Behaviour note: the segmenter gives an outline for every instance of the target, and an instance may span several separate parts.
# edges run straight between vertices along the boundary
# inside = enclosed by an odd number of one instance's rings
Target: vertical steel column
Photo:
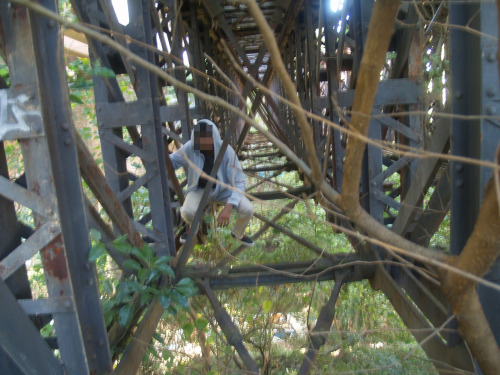
[[[41,95],[42,110],[52,166],[62,232],[71,282],[74,295],[74,300],[84,341],[89,373],[106,373],[112,370],[106,329],[102,314],[95,270],[88,262],[88,255],[91,247],[86,220],[84,202],[74,137],[74,126],[72,120],[64,66],[62,33],[56,23],[34,13],[30,13],[35,54],[40,86],[44,91]],[[45,0],[40,3],[56,12],[57,7],[54,0]]]
[[[14,203],[1,196],[0,197],[0,227],[3,230],[0,230],[0,261],[20,245],[19,224],[17,220]],[[6,280],[7,286],[17,298],[31,298],[31,291],[25,267],[24,266],[16,272],[16,273]],[[0,373],[6,373],[14,375],[21,374],[20,370],[15,363],[10,358],[6,352],[0,346]],[[4,149],[3,142],[0,142],[0,175],[8,178],[8,172]],[[27,290],[24,289],[23,284],[27,283]]]
[[[498,44],[498,14],[497,3],[493,2],[489,3],[482,2],[480,17],[482,35],[481,42],[481,57],[482,79],[481,96],[482,100],[481,113],[486,116],[481,122],[481,160],[493,161],[496,149],[500,146],[500,122],[498,118],[500,114],[500,85],[498,73],[498,62],[497,58]],[[497,341],[498,345],[500,345],[500,305],[500,292],[479,284],[478,292],[484,310]],[[500,285],[500,261],[498,258],[485,278]],[[481,189],[479,193],[483,196],[485,186],[492,174],[491,168],[481,167],[480,176]]]
[[[452,135],[451,148],[452,154],[484,160],[492,160],[500,138],[500,124],[498,120],[490,117],[500,114],[499,97],[499,85],[496,55],[498,34],[497,15],[497,7],[495,3],[478,2],[480,3],[450,3],[450,23],[457,26],[452,29],[450,39],[450,50],[452,57],[450,65],[452,83],[451,85],[452,115],[476,116],[470,120],[454,118],[452,124]],[[474,227],[477,217],[484,187],[491,173],[491,169],[453,161],[451,170],[452,182],[451,215],[451,250],[455,255],[460,253]],[[483,308],[498,343],[500,344],[500,292],[480,285],[478,289]],[[485,278],[496,283],[500,283],[500,262],[496,261]],[[461,27],[466,25],[470,28],[480,30],[481,36],[476,35]],[[486,116],[479,119],[478,115]]]
[[[135,225],[141,232],[153,240],[157,253],[175,255],[175,246],[173,236],[173,223],[165,164],[164,159],[159,106],[160,100],[157,79],[142,67],[134,66],[132,70],[127,72],[132,75],[131,80],[134,84],[136,100],[126,102],[118,87],[116,79],[107,79],[97,76],[93,77],[98,121],[106,177],[115,193],[122,201],[130,216],[134,217],[130,196],[142,186],[147,187],[151,212],[145,216],[152,219],[153,231],[147,228],[135,218]],[[128,34],[133,39],[153,46],[152,35],[153,31],[150,18],[149,2],[128,2],[130,23],[118,31]],[[100,59],[104,65],[114,70],[116,74],[122,73],[119,55],[95,41],[90,41],[93,61]],[[98,25],[102,14],[96,1],[77,2],[83,21]],[[132,178],[134,182],[131,186],[127,166],[127,158],[132,153],[141,158],[145,168],[145,173],[137,178]],[[130,51],[153,63],[155,58],[147,49],[136,43],[131,43],[128,47]],[[139,123],[141,134],[133,139],[132,145],[123,139],[124,126],[135,131]],[[115,58],[113,66],[107,60],[110,54]]]
[[[476,115],[481,114],[481,46],[479,37],[459,27],[452,27],[450,34],[450,53],[453,57],[450,61],[452,114],[461,116]],[[451,233],[451,251],[455,254],[459,254],[471,233],[478,215],[480,191],[479,180],[479,170],[477,166],[459,162],[452,162],[451,174],[452,178]],[[451,154],[480,159],[480,120],[466,120],[459,118],[454,118],[452,124]],[[468,26],[475,29],[480,29],[479,3],[450,3],[450,24],[458,26]]]
[[[174,225],[170,199],[168,178],[166,168],[163,145],[162,126],[160,118],[160,111],[159,107],[161,91],[159,85],[158,78],[153,74],[142,69],[138,69],[138,77],[143,74],[146,84],[143,91],[139,92],[139,101],[144,94],[144,99],[151,102],[153,119],[152,123],[141,125],[143,145],[143,148],[155,153],[156,159],[154,163],[146,164],[146,170],[158,171],[156,177],[150,180],[147,185],[149,192],[151,210],[154,230],[163,234],[164,238],[163,242],[157,244],[157,253],[160,255],[176,256],[173,226]],[[150,30],[152,30],[150,11],[150,2],[146,0],[142,0],[142,12],[143,24],[142,31],[144,40],[147,45],[155,45]],[[151,51],[145,49],[145,58],[151,63],[155,63],[155,59]],[[186,98],[186,105],[185,110],[189,119],[189,106],[187,102],[187,95],[185,92]]]
[[[28,13],[25,9],[13,5],[7,9],[7,3],[1,2],[1,8],[3,33],[7,54],[7,63],[10,68],[11,84],[9,95],[14,103],[20,98],[25,97],[25,107],[31,109],[30,122],[32,126],[31,132],[25,135],[17,134],[22,149],[27,185],[28,189],[41,196],[55,207],[55,199],[50,161],[48,160],[49,151],[43,129],[40,113],[39,85],[36,70],[36,62],[30,28]],[[84,346],[78,317],[72,305],[68,299],[68,308],[63,312],[53,312],[54,325],[62,359],[68,372],[73,373],[88,373]],[[45,248],[40,248],[49,298],[60,297],[71,297],[73,293],[66,265],[66,259],[60,235]],[[49,216],[56,217],[57,213],[51,208],[46,208],[51,212],[45,212],[41,215],[33,212],[36,228],[40,230]],[[28,115],[23,113],[15,119],[20,125]],[[57,234],[58,227],[54,224],[51,228],[51,234]],[[18,298],[31,298],[31,296],[23,296],[16,294]],[[7,227],[13,227],[11,222]]]
[[[306,41],[307,57],[308,75],[309,77],[307,91],[308,97],[307,103],[303,102],[303,106],[305,106],[314,114],[321,115],[318,103],[319,89],[319,57],[318,52],[321,45],[322,31],[318,29],[318,24],[313,19],[313,6],[311,0],[305,0],[305,9]],[[316,146],[316,155],[319,160],[321,160],[320,147],[322,131],[319,121],[311,120],[314,142]],[[316,36],[316,31],[319,34]]]
[[[185,35],[180,7],[182,5],[180,1],[175,0],[175,8],[176,19],[172,21],[172,34],[174,38],[171,42],[172,50],[172,55],[182,60],[184,50],[182,45],[184,36]],[[192,125],[191,118],[189,111],[188,94],[182,90],[176,88],[175,89],[181,111],[181,119],[183,140],[186,141],[190,138]],[[180,62],[176,60],[173,66],[179,68],[174,70],[175,78],[181,82],[186,83],[186,73],[184,69],[184,65],[182,61]],[[149,17],[145,17],[144,20],[149,19]],[[147,1],[144,6],[147,7]],[[148,33],[150,29],[146,29]]]
[[[367,33],[369,21],[372,12],[373,4],[372,0],[368,1],[354,0],[352,1],[353,9],[352,13],[355,39],[355,49],[353,69],[353,78],[352,82],[355,84],[358,76]],[[370,171],[368,163],[368,149],[366,149],[362,165],[362,171],[360,187],[360,195],[361,205],[370,213],[369,182],[370,172],[378,173],[375,171]]]
[[[340,120],[337,109],[334,102],[334,96],[337,92],[339,84],[339,79],[336,68],[338,63],[334,57],[337,56],[336,51],[336,44],[338,35],[336,31],[337,24],[340,17],[329,11],[324,11],[324,17],[325,33],[327,64],[328,93],[329,113],[329,117],[330,121],[339,124]],[[341,135],[340,131],[336,129],[332,129],[332,169],[333,185],[335,189],[339,190],[341,186],[342,170],[343,170],[341,144]],[[330,6],[330,1],[324,1],[325,6]],[[338,48],[340,49],[344,47],[339,43]],[[326,155],[327,159],[330,156]]]

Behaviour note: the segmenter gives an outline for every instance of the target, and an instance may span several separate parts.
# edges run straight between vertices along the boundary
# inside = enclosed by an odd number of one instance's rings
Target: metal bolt
[[[106,343],[105,342],[103,339],[100,339],[98,342],[99,345],[102,346]]]
[[[70,146],[72,143],[71,137],[69,136],[67,136],[66,138],[65,136],[64,143],[66,146]]]
[[[464,169],[464,165],[461,163],[456,163],[455,168],[455,170],[459,172],[463,170]]]
[[[84,265],[84,269],[88,271],[89,269],[90,271],[90,265],[91,264],[87,263]]]
[[[67,130],[69,129],[69,124],[67,122],[63,122],[61,125],[62,129]]]
[[[64,304],[65,307],[69,309],[70,307],[71,309],[71,302],[70,301],[66,301]]]
[[[54,28],[56,26],[56,22],[55,21],[51,19],[51,20],[48,21],[48,27],[50,28]]]
[[[53,224],[51,226],[50,224],[49,230],[51,233],[55,233],[57,230],[57,226]]]
[[[487,114],[490,115],[494,115],[496,112],[496,110],[494,106],[490,105],[491,106],[487,106],[486,111]]]
[[[45,211],[46,216],[52,216],[54,211],[53,212],[53,208],[51,207],[47,207]]]
[[[459,99],[463,98],[464,94],[462,90],[458,90],[455,92],[455,96],[458,100]]]
[[[489,87],[486,89],[486,93],[488,97],[494,97],[496,93],[496,91],[494,87]]]
[[[89,278],[88,280],[88,284],[89,286],[93,286],[94,282],[92,278]]]
[[[458,188],[462,188],[464,185],[464,181],[462,179],[458,179],[456,182],[456,187]]]
[[[496,57],[494,53],[492,52],[491,52],[487,54],[487,61],[490,62],[494,62],[496,61]]]

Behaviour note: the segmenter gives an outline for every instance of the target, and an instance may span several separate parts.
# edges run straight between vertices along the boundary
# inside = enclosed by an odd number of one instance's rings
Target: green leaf
[[[176,287],[179,286],[186,286],[190,285],[189,286],[193,285],[193,281],[191,279],[187,278],[184,278],[180,280],[176,285]]]
[[[112,243],[116,250],[122,253],[126,254],[130,252],[132,246],[127,242],[127,235],[124,235],[117,237]]]
[[[150,245],[146,243],[142,249],[142,251],[145,255],[147,259],[147,261],[149,265],[153,264],[153,261],[155,257],[154,249]]]
[[[131,253],[133,255],[138,259],[144,263],[147,264],[148,262],[146,257],[137,247],[133,247]]]
[[[165,264],[156,264],[154,268],[155,269],[159,271],[163,274],[164,274],[174,278],[175,274],[173,270],[169,265]]]
[[[94,67],[91,71],[92,74],[95,75],[112,78],[115,77],[115,74],[111,69],[104,67],[97,66],[99,67]]]
[[[147,280],[146,279],[146,284],[150,284],[149,283],[157,280],[160,276],[160,272],[156,270],[152,270]]]
[[[105,253],[106,253],[105,245],[101,243],[98,243],[90,249],[89,254],[89,261],[92,262],[93,262],[98,258]]]
[[[151,271],[149,269],[141,268],[138,272],[138,278],[140,283],[145,284],[145,281],[149,278],[150,274]]]
[[[93,228],[91,228],[89,233],[90,235],[90,237],[93,241],[98,242],[101,240],[101,233],[97,230]]]
[[[173,303],[178,305],[186,309],[190,307],[189,306],[188,300],[185,296],[181,294],[176,290],[172,290],[171,294],[171,298]]]
[[[119,314],[119,323],[124,326],[127,326],[128,323],[131,318],[133,311],[133,306],[127,304],[120,309]]]
[[[128,259],[123,262],[122,266],[131,270],[140,271],[138,270],[142,269],[141,265],[139,263],[132,259]]]
[[[108,294],[112,294],[113,292],[113,285],[110,279],[105,279],[101,285],[102,285],[102,292]]]
[[[180,293],[187,297],[195,295],[197,293],[197,289],[194,284],[192,280],[188,278],[183,278],[185,279],[181,279],[175,286],[175,289]]]
[[[162,344],[165,344],[165,342],[163,338],[157,333],[154,333],[153,336],[153,338],[157,341]]]
[[[188,340],[193,332],[194,328],[192,323],[188,322],[189,323],[185,323],[182,327],[184,335],[186,338]]]
[[[73,103],[80,104],[84,104],[84,103],[80,96],[73,93],[70,93],[69,97],[71,102]]]
[[[168,264],[172,259],[172,257],[171,256],[167,256],[163,255],[163,256],[158,257],[155,262],[155,265],[166,264]]]
[[[149,304],[153,297],[150,293],[145,293],[141,295],[141,297],[140,304],[143,305]]]
[[[167,350],[163,350],[162,353],[162,355],[163,359],[167,361],[174,358],[174,356],[171,352]]]
[[[197,329],[201,331],[206,332],[206,329],[208,325],[208,321],[203,318],[197,318],[194,323],[196,328]]]
[[[269,312],[271,309],[272,305],[272,301],[268,300],[267,300],[263,302],[263,308],[266,313],[270,313]]]
[[[171,301],[171,297],[169,293],[166,292],[159,295],[158,300],[164,309],[168,309],[170,306]]]

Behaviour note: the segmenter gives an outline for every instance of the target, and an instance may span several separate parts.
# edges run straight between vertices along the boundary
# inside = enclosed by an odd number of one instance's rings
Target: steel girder
[[[284,90],[274,74],[260,36],[242,6],[220,1],[189,2],[179,9],[176,1],[159,1],[151,24],[149,2],[129,2],[130,24],[119,26],[108,3],[74,1],[80,19],[111,31],[117,40],[147,61],[177,71],[173,75],[182,83],[192,76],[191,84],[236,106],[240,104],[235,95],[227,93],[210,79],[202,78],[193,72],[185,73],[178,58],[187,51],[191,65],[212,77],[223,77],[202,54],[210,55],[246,97],[254,99],[252,110],[260,113],[271,131],[306,160],[300,132],[290,107],[244,82],[244,75],[236,71],[227,57],[231,57],[276,94],[283,94]],[[135,99],[124,99],[115,79],[94,76],[97,115],[107,180],[144,237],[153,241],[158,254],[175,254],[173,209],[177,208],[165,170],[164,138],[166,134],[179,143],[188,140],[191,120],[215,114],[225,133],[235,121],[227,110],[197,98],[191,107],[187,93],[177,89],[178,105],[164,104],[161,89],[165,86],[143,68],[129,63],[110,48],[95,41],[89,41],[92,59],[113,70],[117,75],[128,74],[135,91]],[[491,160],[498,141],[498,74],[494,39],[496,35],[495,4],[451,4],[451,24],[465,25],[474,18],[474,26],[484,34],[481,38],[458,30],[452,32],[452,114],[487,116],[465,121],[441,118],[430,139],[422,126],[422,102],[424,94],[421,77],[422,34],[420,29],[410,27],[399,29],[391,48],[399,55],[395,75],[380,82],[369,133],[372,140],[383,141],[388,133],[403,146],[439,153],[447,153],[451,143],[451,154],[470,156],[482,160]],[[418,159],[384,153],[379,146],[368,145],[360,194],[365,208],[379,221],[391,226],[395,232],[416,242],[426,244],[452,205],[452,250],[458,253],[471,230],[489,170],[454,162],[445,168],[439,158]],[[271,3],[282,8],[266,12],[270,24],[280,32],[279,44],[290,74],[294,79],[304,108],[337,122],[348,121],[373,1],[346,1],[344,12],[334,15],[319,12],[325,4],[307,0],[305,11],[300,10],[300,2]],[[438,288],[420,275],[402,266],[378,267],[371,284],[385,293],[409,328],[439,328],[449,317],[447,304]],[[5,278],[21,266],[25,259],[47,244],[54,250],[61,247],[60,232],[83,237],[83,231],[60,224],[56,204],[64,210],[70,207],[69,196],[59,195],[57,184],[71,184],[77,191],[74,173],[66,177],[54,174],[56,189],[37,195],[16,186],[5,177],[0,179],[1,192],[7,199],[26,205],[39,215],[36,233],[2,261]],[[5,122],[0,130],[0,139],[23,139],[29,189],[51,169],[49,160],[36,160],[36,155],[48,154],[47,145],[34,149],[33,143],[44,136],[39,109],[28,112],[26,103],[38,102],[24,89],[29,100],[12,89],[0,91],[0,100],[31,121]],[[345,137],[339,129],[330,131],[316,118],[313,122],[317,151],[333,186],[341,190]],[[424,347],[429,357],[463,369],[472,369],[472,363],[462,342],[445,341],[436,336],[426,341]],[[51,298],[44,303],[20,302],[25,311],[49,312],[56,316],[68,302],[74,317],[78,308],[71,298]],[[237,283],[246,287],[258,280],[258,269],[240,275],[210,278],[210,270],[203,275],[210,280],[212,289],[224,289]],[[166,38],[175,56],[154,56],[146,49],[119,36],[122,32],[147,45],[155,45],[155,37]],[[50,150],[51,159],[64,154],[69,165],[58,167],[58,173],[68,166],[77,169],[73,154],[63,152],[72,144],[63,123],[51,142],[69,142],[69,146]],[[143,187],[147,189],[151,212],[137,218],[129,197]],[[84,362],[84,341],[78,326],[73,336],[81,347],[63,356],[63,362],[72,356]],[[498,316],[497,293],[484,292],[485,310],[492,316]],[[141,176],[131,176],[127,162],[132,155],[138,157],[145,166]],[[399,20],[411,24],[418,18],[411,7],[403,4]],[[270,284],[292,281],[267,274],[262,282]],[[389,178],[399,177],[399,188],[387,193]],[[339,88],[339,74],[348,71],[348,86]],[[68,257],[71,280],[71,268],[81,266],[82,259]],[[431,185],[436,188],[425,208],[424,197]],[[380,260],[395,260],[375,247]],[[397,107],[405,109],[410,114],[393,117]],[[168,24],[176,19],[172,14],[182,14],[184,22]],[[48,166],[36,174],[31,170],[42,163]],[[325,38],[315,30],[326,24]],[[81,192],[74,196],[81,208]],[[357,245],[358,252],[365,254],[368,250]],[[11,27],[1,17],[4,30]],[[266,198],[275,199],[279,194],[269,194]],[[491,280],[498,280],[498,275],[492,272]],[[274,226],[285,234],[288,229]],[[151,228],[144,226],[150,217]],[[221,26],[213,31],[211,23]],[[17,234],[9,234],[15,243]],[[495,333],[500,331],[492,320]],[[344,34],[348,22],[350,33]],[[343,20],[340,31],[335,27]],[[417,334],[419,341],[427,337]]]
[[[10,69],[11,88],[2,90],[2,131],[2,140],[11,139],[18,140],[22,149],[27,187],[22,187],[2,177],[2,194],[5,198],[33,210],[36,231],[20,245],[2,259],[2,279],[6,280],[36,253],[40,253],[45,272],[48,299],[31,300],[31,295],[17,295],[19,304],[13,300],[2,282],[5,298],[2,335],[2,346],[22,371],[32,373],[34,368],[41,373],[63,373],[63,368],[70,373],[106,372],[112,369],[94,268],[89,266],[88,257],[90,243],[83,206],[83,197],[76,159],[76,153],[62,53],[59,37],[59,27],[55,22],[32,13],[23,8],[1,2],[1,22],[8,65]],[[50,316],[53,320],[62,362],[55,358],[35,327],[29,321],[27,316]],[[26,337],[19,331],[14,334],[8,329],[16,329],[15,318],[22,322]],[[12,347],[16,336],[29,341]],[[46,1],[44,6],[55,11],[55,2]],[[26,364],[19,363],[19,358],[26,358]],[[42,320],[39,329],[51,318]],[[47,66],[57,67],[61,69],[43,69]],[[11,326],[7,317],[12,317]]]
[[[479,2],[471,4],[450,4],[450,23],[456,26],[451,30],[451,38],[450,52],[453,57],[450,62],[451,74],[451,89],[452,113],[458,116],[452,120],[452,129],[451,154],[492,162],[500,140],[499,101],[500,103],[497,51],[498,51],[498,10],[496,3]],[[455,160],[451,165],[451,242],[450,249],[453,254],[459,254],[463,249],[476,221],[485,186],[492,175],[491,167],[474,165]],[[478,291],[485,314],[497,340],[500,345],[500,291],[478,285]],[[500,261],[498,259],[484,278],[498,284],[500,280]],[[482,31],[479,35],[467,32],[466,26]]]

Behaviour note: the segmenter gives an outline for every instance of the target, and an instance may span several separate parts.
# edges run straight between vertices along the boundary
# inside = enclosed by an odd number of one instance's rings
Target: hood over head
[[[214,156],[217,156],[221,146],[222,142],[219,132],[216,125],[211,121],[207,119],[201,119],[194,125],[191,136],[191,139],[193,143],[193,147],[196,152],[200,152],[199,141],[199,137],[211,137],[213,141],[214,151]]]

